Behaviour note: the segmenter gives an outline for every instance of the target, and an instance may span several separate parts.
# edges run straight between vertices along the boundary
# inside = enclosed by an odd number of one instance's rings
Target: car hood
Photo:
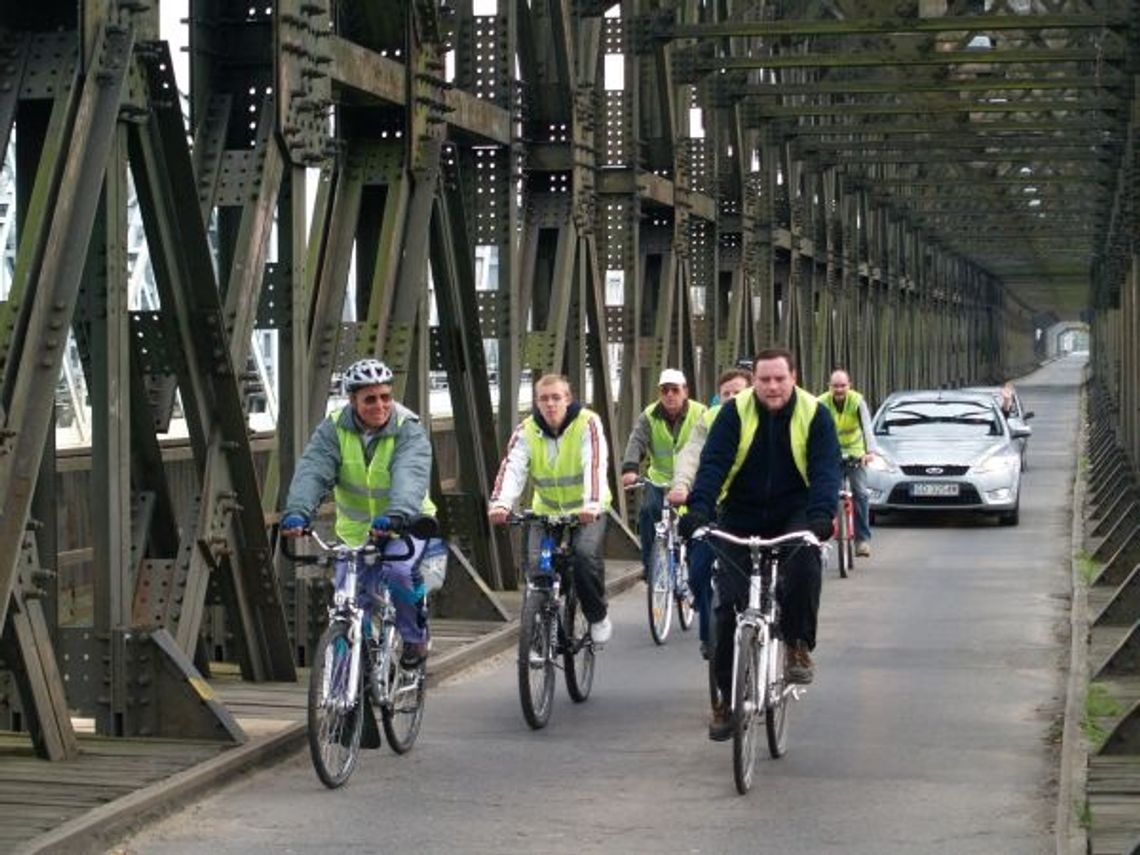
[[[992,453],[1000,453],[1001,449],[1010,445],[1005,439],[996,440],[991,437],[968,440],[959,439],[951,441],[928,438],[910,440],[890,437],[877,437],[877,442],[881,451],[895,463],[900,465],[921,464],[952,464],[971,465]]]

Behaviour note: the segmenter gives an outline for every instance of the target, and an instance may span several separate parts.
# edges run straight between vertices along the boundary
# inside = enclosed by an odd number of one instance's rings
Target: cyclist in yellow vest
[[[569,382],[563,375],[548,374],[535,383],[533,412],[512,433],[489,500],[489,520],[496,525],[505,524],[511,511],[530,479],[534,485],[532,511],[545,515],[577,515],[582,525],[573,531],[574,585],[595,645],[604,645],[613,634],[605,595],[603,547],[611,498],[608,483],[608,446],[599,416],[574,400]],[[540,539],[532,531],[527,538],[530,566],[534,566]]]
[[[292,537],[303,535],[323,499],[332,491],[336,505],[336,536],[353,547],[382,532],[401,532],[412,517],[435,515],[435,507],[429,496],[432,450],[430,440],[417,415],[392,399],[393,372],[382,361],[364,358],[352,364],[341,377],[349,405],[333,412],[318,425],[297,465],[280,523],[281,536]],[[419,569],[424,553],[441,547],[439,539],[425,540],[409,535],[415,551],[405,560],[386,564],[397,615],[397,627],[403,641],[402,665],[416,668],[427,655],[428,631],[424,581]],[[383,547],[402,554],[407,548],[401,543],[386,540]]]
[[[680,532],[686,538],[715,516],[720,527],[738,534],[770,537],[807,528],[822,539],[830,537],[840,478],[839,446],[831,414],[812,395],[797,387],[794,356],[783,347],[761,350],[754,361],[752,386],[725,403],[709,430],[695,481],[688,498],[689,510],[680,520]],[[810,651],[815,645],[821,581],[820,556],[816,550],[801,549],[784,561],[780,598],[780,627],[788,649],[787,676],[791,682],[810,683],[814,675]],[[750,560],[747,547],[717,546],[719,559],[716,580],[714,671],[722,700],[731,692],[733,644],[737,610],[747,604]],[[714,704],[708,737],[718,741],[731,737],[732,723],[727,703]]]
[[[705,540],[690,545],[687,558],[689,583],[697,613],[701,655],[707,660],[711,652],[709,637],[711,622],[713,550]],[[676,457],[673,477],[667,497],[674,506],[684,505],[696,475],[701,453],[710,428],[723,403],[717,403],[706,410],[694,427],[688,440]],[[749,370],[734,368],[722,373],[718,379],[718,400],[722,402],[730,400],[738,393],[751,386],[752,376]]]
[[[869,509],[864,466],[872,460],[877,450],[868,407],[863,396],[852,388],[848,373],[840,368],[831,373],[828,391],[819,397],[819,401],[827,407],[835,420],[843,458],[859,458],[861,465],[851,470],[850,478],[855,514],[855,553],[859,556],[870,556],[871,529],[869,523]]]
[[[648,482],[643,488],[639,512],[639,530],[643,568],[643,577],[647,577],[652,558],[655,535],[655,525],[660,519],[664,496],[673,478],[675,456],[685,444],[706,409],[704,405],[690,400],[685,374],[674,367],[661,371],[658,384],[659,398],[641,413],[627,442],[621,468],[623,487],[630,487],[638,481],[643,458],[648,457],[648,465],[645,477]]]

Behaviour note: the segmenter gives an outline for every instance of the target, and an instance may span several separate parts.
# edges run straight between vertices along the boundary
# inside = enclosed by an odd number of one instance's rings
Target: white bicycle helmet
[[[375,385],[388,385],[392,383],[394,375],[390,368],[383,362],[374,358],[368,358],[359,360],[348,367],[343,374],[342,381],[344,392],[348,394],[360,388]]]

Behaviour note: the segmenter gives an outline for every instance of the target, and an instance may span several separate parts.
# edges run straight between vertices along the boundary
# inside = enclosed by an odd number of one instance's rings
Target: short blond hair
[[[569,380],[565,375],[553,373],[549,373],[539,377],[534,386],[535,389],[557,383],[562,384],[566,387],[567,394],[572,396],[572,387]]]

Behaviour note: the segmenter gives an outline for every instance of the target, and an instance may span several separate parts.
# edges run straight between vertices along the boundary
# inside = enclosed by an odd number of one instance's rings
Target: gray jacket
[[[427,433],[415,413],[396,403],[388,423],[370,437],[365,450],[365,462],[371,462],[379,437],[395,436],[396,440],[391,462],[391,487],[389,513],[412,517],[421,514],[423,502],[429,491],[432,461],[432,447]],[[335,424],[331,415],[319,424],[298,463],[290,487],[283,514],[300,513],[311,519],[319,506],[336,484],[341,462],[340,445]],[[355,431],[364,442],[364,435],[349,404],[339,414],[339,426]]]

